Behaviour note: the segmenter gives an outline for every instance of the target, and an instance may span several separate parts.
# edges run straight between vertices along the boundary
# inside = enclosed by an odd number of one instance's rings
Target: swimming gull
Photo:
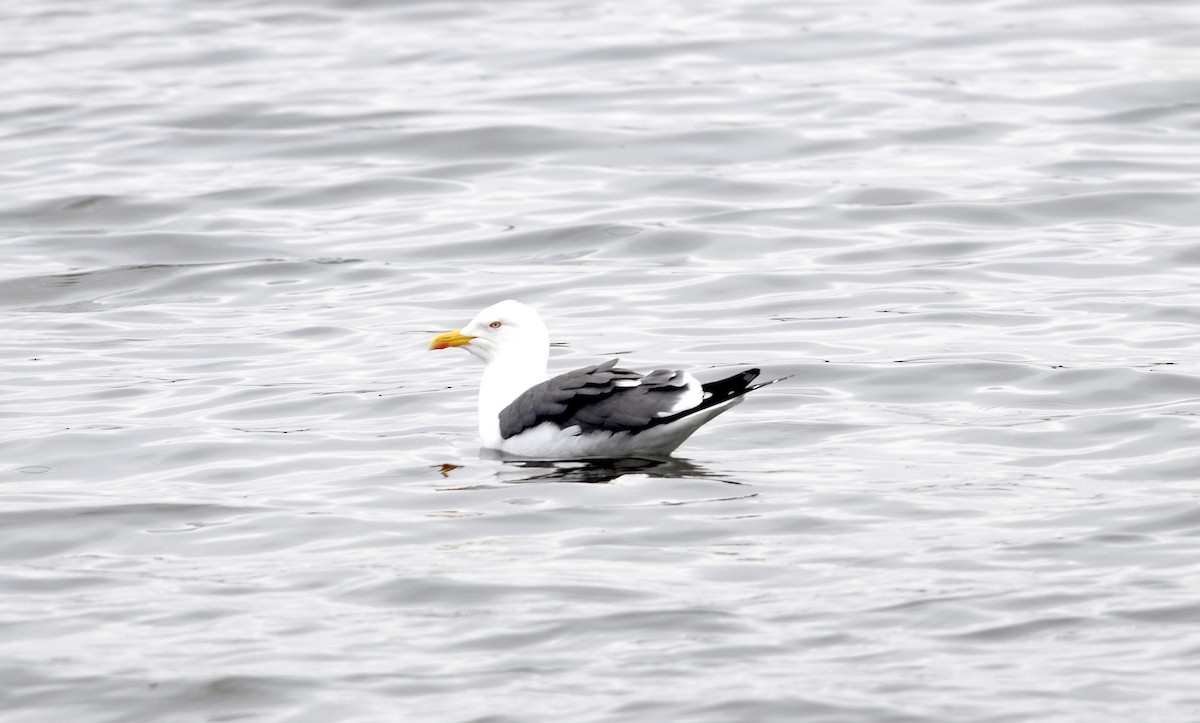
[[[483,446],[516,456],[544,459],[608,458],[668,455],[702,425],[742,401],[744,394],[779,380],[751,384],[761,371],[755,367],[716,381],[702,384],[685,371],[660,369],[644,375],[617,366],[617,358],[548,378],[549,334],[538,312],[515,300],[505,300],[482,311],[462,329],[441,334],[432,340],[429,350],[462,347],[485,363],[479,394],[479,425]]]

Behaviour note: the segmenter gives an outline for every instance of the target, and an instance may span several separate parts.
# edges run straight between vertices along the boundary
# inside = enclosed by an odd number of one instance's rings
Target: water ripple
[[[10,36],[3,122],[0,419],[3,707],[16,721],[209,719],[481,721],[679,719],[702,721],[1194,721],[1197,636],[1194,485],[1200,404],[1195,225],[1198,88],[1188,63],[1198,39],[1188,8],[1173,2],[985,2],[972,13],[936,0],[883,4],[666,2],[639,14],[611,4],[241,0],[211,8],[122,0],[95,9],[51,0],[0,10]],[[466,355],[425,353],[429,335],[462,325],[482,306],[511,296],[539,306],[553,329],[552,368],[562,370],[616,354],[632,367],[683,366],[703,375],[750,364],[793,379],[758,392],[664,461],[536,464],[480,455],[474,415],[478,369]]]

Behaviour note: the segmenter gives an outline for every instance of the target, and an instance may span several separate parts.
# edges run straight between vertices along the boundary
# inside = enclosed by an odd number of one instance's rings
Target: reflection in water
[[[554,482],[600,484],[612,482],[625,475],[637,474],[660,478],[686,478],[709,479],[740,486],[741,482],[721,478],[703,467],[683,459],[669,457],[660,459],[632,458],[577,460],[535,460],[507,458],[491,450],[482,450],[481,455],[482,459],[498,460],[501,464],[495,475],[504,484],[513,484],[537,482]],[[454,471],[463,466],[446,463],[436,467],[443,477],[449,478]],[[482,489],[491,485],[473,485],[446,489],[461,490]]]

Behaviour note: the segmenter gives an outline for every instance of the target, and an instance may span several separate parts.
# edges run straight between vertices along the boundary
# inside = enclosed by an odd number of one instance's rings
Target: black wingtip
[[[761,370],[757,368],[750,368],[737,373],[731,376],[701,385],[706,395],[706,403],[698,409],[743,395],[757,387],[751,383],[760,375]]]

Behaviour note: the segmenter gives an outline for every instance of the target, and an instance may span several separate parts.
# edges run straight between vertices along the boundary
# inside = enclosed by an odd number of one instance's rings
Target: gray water
[[[1200,720],[1200,183],[1200,13],[1193,2],[589,2],[39,0],[0,9],[0,329],[0,712],[4,721],[453,721],[1192,722]],[[508,296],[541,308],[552,330],[554,371],[618,355],[631,368],[678,367],[709,375],[753,365],[794,379],[762,390],[700,432],[665,463],[524,465],[479,455],[474,408],[479,366],[460,350],[426,353],[428,339]]]

